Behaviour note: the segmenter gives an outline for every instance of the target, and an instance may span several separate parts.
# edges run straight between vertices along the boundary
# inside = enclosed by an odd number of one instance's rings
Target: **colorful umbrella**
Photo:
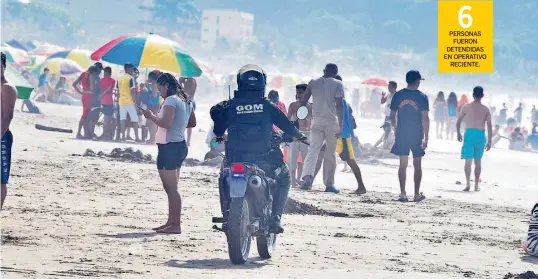
[[[31,51],[32,54],[43,55],[49,56],[50,55],[58,52],[64,50],[64,48],[53,44],[47,43],[41,43],[43,44],[39,44],[36,48]]]
[[[301,77],[298,76],[293,74],[287,74],[285,75],[279,75],[272,78],[269,84],[270,89],[271,88],[282,88],[294,86],[300,83],[301,83]]]
[[[193,58],[189,55],[183,52],[179,44],[173,41],[154,34],[143,34],[141,35],[130,35],[117,38],[109,42],[94,52],[91,56],[91,60],[102,60],[107,62],[121,65],[130,63],[139,68],[156,68],[165,71],[177,73],[184,77],[197,77],[201,75],[202,71]]]
[[[48,68],[51,74],[66,75],[70,75],[80,73],[84,71],[84,69],[80,67],[77,63],[71,60],[62,58],[53,58],[45,61],[34,69],[32,73],[36,75],[43,73],[44,68]]]
[[[1,49],[1,50],[6,56],[7,61],[8,63],[21,64],[25,64],[30,62],[30,60],[27,52],[21,49],[18,49],[10,46],[6,44],[2,44]]]
[[[29,55],[30,62],[26,65],[25,66],[26,69],[33,69],[40,65],[42,63],[47,59],[47,57],[42,55]]]
[[[91,51],[87,50],[79,49],[73,49],[71,50],[67,50],[58,52],[51,55],[48,59],[59,58],[63,58],[71,60],[75,62],[84,69],[87,69],[93,64],[90,58],[91,54]]]
[[[10,65],[7,65],[6,69],[5,74],[6,79],[8,80],[16,86],[17,92],[17,97],[20,99],[29,99],[30,95],[33,90],[33,88],[27,80],[14,68]]]
[[[362,84],[367,85],[382,87],[384,86],[388,86],[388,82],[385,80],[381,78],[370,78],[362,82]]]

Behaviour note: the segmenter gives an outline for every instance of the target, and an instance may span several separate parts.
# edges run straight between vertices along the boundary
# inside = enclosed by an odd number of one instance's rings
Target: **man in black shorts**
[[[418,90],[422,77],[418,71],[411,70],[406,75],[407,88],[401,90],[395,93],[390,106],[391,111],[390,116],[392,126],[395,127],[395,142],[390,152],[400,157],[400,165],[398,173],[401,193],[398,201],[407,202],[408,200],[405,189],[406,179],[406,171],[408,164],[408,158],[411,150],[413,157],[415,192],[414,201],[418,202],[426,198],[420,191],[420,185],[422,177],[421,161],[428,143],[429,133],[429,105],[427,96]],[[396,114],[398,118],[396,122]]]

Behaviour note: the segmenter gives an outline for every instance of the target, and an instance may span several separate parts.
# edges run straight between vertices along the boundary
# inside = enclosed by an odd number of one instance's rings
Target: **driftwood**
[[[54,132],[69,133],[73,133],[73,130],[71,129],[66,129],[51,127],[46,126],[38,124],[35,124],[35,128],[39,130],[49,131]]]

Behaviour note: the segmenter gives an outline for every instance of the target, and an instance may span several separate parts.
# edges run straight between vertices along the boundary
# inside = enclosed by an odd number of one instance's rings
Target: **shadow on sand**
[[[213,258],[215,259],[192,260],[182,261],[174,260],[170,260],[165,262],[165,266],[179,268],[202,269],[212,270],[219,269],[251,269],[260,268],[266,265],[266,261],[258,260],[251,260],[247,261],[244,265],[233,265],[229,259],[221,259]]]
[[[538,257],[534,257],[529,255],[525,255],[521,256],[521,258],[522,261],[527,263],[538,264]]]
[[[471,190],[469,191],[464,191],[462,190],[466,187],[464,186],[458,185],[462,187],[461,188],[460,190],[450,189],[438,189],[439,191],[447,193],[454,193],[465,194],[467,195],[475,193],[480,193],[475,191],[474,190],[474,185],[471,186]]]
[[[108,234],[95,234],[100,237],[112,238],[125,239],[130,239],[152,237],[159,235],[158,233],[154,232],[136,232],[132,233],[128,233]]]

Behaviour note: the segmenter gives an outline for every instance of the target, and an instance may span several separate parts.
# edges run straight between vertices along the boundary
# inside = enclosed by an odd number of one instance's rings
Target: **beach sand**
[[[201,166],[184,167],[181,174],[180,189],[183,200],[183,235],[162,235],[152,233],[151,228],[162,224],[166,220],[167,202],[154,164],[122,161],[104,157],[81,156],[87,149],[108,153],[114,148],[131,147],[156,156],[156,146],[75,140],[74,135],[36,130],[34,124],[76,129],[81,108],[39,103],[43,115],[33,115],[17,112],[11,128],[15,137],[12,173],[6,203],[1,217],[2,235],[1,278],[291,278],[516,278],[505,275],[532,271],[538,273],[538,259],[523,254],[520,245],[526,234],[530,209],[538,200],[538,154],[514,152],[498,147],[484,157],[482,192],[463,193],[463,164],[459,158],[459,143],[433,139],[424,161],[423,191],[428,198],[424,202],[404,204],[394,201],[399,190],[397,180],[397,159],[364,160],[360,164],[369,193],[360,197],[352,193],[357,186],[352,174],[337,172],[337,185],[343,189],[341,195],[323,193],[322,181],[316,181],[313,192],[303,192],[294,188],[290,193],[289,214],[284,217],[285,233],[279,236],[274,258],[266,261],[260,260],[253,245],[251,252],[251,261],[242,266],[234,266],[229,262],[225,234],[211,230],[211,217],[220,215],[217,183],[218,169]],[[195,128],[189,158],[201,159],[207,150],[205,142],[206,132],[209,127],[208,106],[200,105],[197,111],[199,127]],[[379,120],[360,120],[357,133],[363,143],[376,141],[381,133]],[[412,165],[408,171],[408,192],[412,194]]]

